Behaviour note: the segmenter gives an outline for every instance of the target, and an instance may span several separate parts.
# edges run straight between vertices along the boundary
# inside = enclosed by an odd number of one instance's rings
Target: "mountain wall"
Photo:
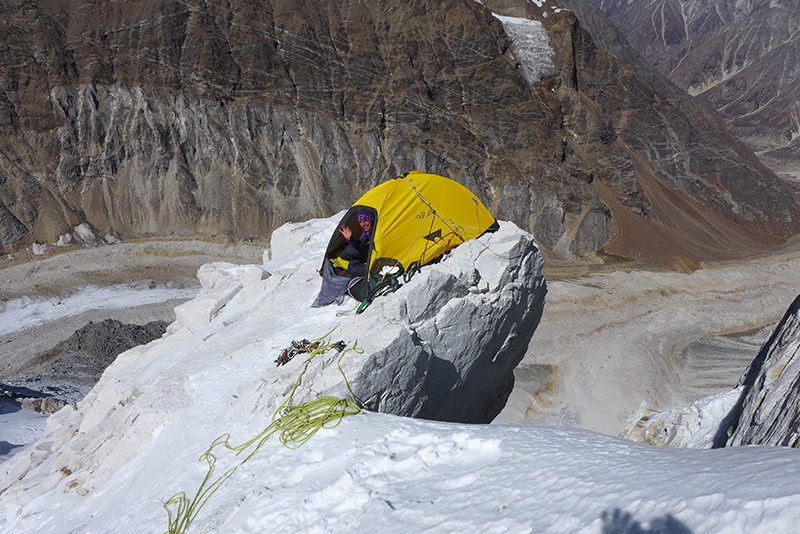
[[[88,228],[108,240],[163,236],[192,236],[261,240],[282,223],[334,214],[378,182],[416,168],[452,177],[472,189],[498,217],[532,231],[545,250],[562,257],[592,256],[676,263],[741,256],[774,247],[800,229],[800,216],[788,190],[744,148],[735,143],[715,116],[661,91],[618,56],[597,46],[573,14],[552,4],[512,1],[479,3],[472,0],[351,1],[336,3],[237,0],[224,4],[172,0],[27,2],[0,3],[2,19],[0,83],[0,246],[5,253],[37,243],[55,243],[77,228]],[[525,54],[526,36],[508,32],[491,11],[528,20],[546,30],[537,45],[551,54],[551,68],[532,79]]]
[[[645,0],[634,2],[623,0],[589,0],[605,13],[638,51],[662,73],[680,87],[710,103],[723,117],[730,130],[747,144],[772,169],[795,182],[800,181],[800,103],[800,65],[797,60],[800,50],[800,8],[796,1],[778,0]]]

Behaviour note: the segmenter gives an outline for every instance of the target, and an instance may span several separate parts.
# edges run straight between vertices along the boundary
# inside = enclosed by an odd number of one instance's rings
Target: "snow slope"
[[[670,525],[664,532],[786,533],[795,531],[800,514],[797,475],[797,451],[775,448],[744,448],[708,451],[651,448],[591,432],[563,428],[460,425],[428,422],[366,412],[344,420],[338,428],[321,432],[299,450],[289,450],[273,440],[235,473],[207,503],[188,532],[262,533],[335,532],[486,532],[505,533],[640,532],[632,529],[638,521],[642,528]],[[176,490],[194,491],[205,471],[196,458],[209,442],[201,440],[227,428],[207,428],[208,432],[193,432],[191,420],[165,430],[160,446],[147,448],[114,474],[101,489],[85,497],[59,489],[35,499],[22,510],[24,517],[4,527],[4,532],[160,532],[166,530],[166,514],[160,506]],[[241,437],[249,437],[247,424],[227,427]],[[250,435],[260,430],[252,420]]]
[[[556,74],[557,70],[553,61],[555,53],[549,42],[549,34],[541,22],[524,18],[511,17],[494,14],[494,16],[503,23],[503,28],[512,41],[514,54],[520,65],[525,80],[530,84],[538,83],[543,77]]]
[[[292,451],[273,436],[246,463],[220,446],[213,450],[219,462],[212,478],[239,466],[202,507],[188,532],[371,532],[454,532],[565,533],[580,532],[761,533],[792,532],[800,517],[800,453],[795,449],[755,447],[715,450],[652,448],[589,431],[545,426],[475,425],[446,424],[363,412],[343,420],[340,425],[319,431],[308,443]],[[309,309],[320,283],[315,271],[331,230],[337,217],[295,225],[273,241],[272,258],[263,267],[273,275],[263,282],[259,266],[219,266],[206,269],[218,275],[214,289],[223,295],[239,288],[203,327],[197,310],[214,309],[202,294],[183,307],[185,314],[164,338],[121,355],[77,410],[65,409],[49,418],[46,437],[2,464],[0,533],[122,533],[165,532],[169,521],[163,504],[179,490],[192,497],[207,473],[207,464],[197,460],[219,436],[229,432],[231,444],[241,444],[257,436],[267,427],[278,400],[288,392],[301,369],[301,360],[276,369],[273,361],[290,340],[328,332],[330,325],[350,321],[354,302],[320,309]],[[108,421],[117,418],[124,422],[124,436],[102,435]],[[274,300],[255,288],[279,283],[282,290]],[[126,406],[160,406],[160,410],[129,410]],[[325,372],[311,362],[309,373]],[[143,403],[146,398],[160,399],[156,405]]]
[[[43,436],[47,415],[21,409],[10,400],[4,397],[0,397],[0,464],[11,457],[20,447],[30,443]]]

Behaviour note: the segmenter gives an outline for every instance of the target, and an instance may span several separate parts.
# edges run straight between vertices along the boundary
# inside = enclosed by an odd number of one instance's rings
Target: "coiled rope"
[[[280,442],[288,448],[294,450],[306,443],[322,428],[334,428],[346,417],[360,413],[361,408],[341,367],[342,358],[348,352],[352,351],[360,355],[364,351],[354,342],[352,347],[342,349],[337,360],[337,367],[342,375],[350,398],[343,399],[331,396],[326,396],[297,405],[291,402],[305,374],[314,358],[332,348],[341,348],[340,343],[318,344],[309,354],[288,398],[274,412],[270,425],[252,439],[239,445],[231,445],[229,433],[219,436],[200,457],[199,461],[207,463],[208,467],[205,477],[192,499],[188,498],[184,492],[178,492],[165,502],[164,507],[168,515],[168,529],[164,534],[184,534],[203,507],[224,482],[234,474],[238,468],[254,456],[273,435],[277,434]],[[251,450],[239,463],[213,479],[217,461],[215,451],[219,446],[233,452],[237,457]],[[328,336],[332,330],[312,343],[319,342]]]

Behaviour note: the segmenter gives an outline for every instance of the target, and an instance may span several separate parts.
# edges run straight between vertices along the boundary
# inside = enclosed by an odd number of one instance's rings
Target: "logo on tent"
[[[435,232],[422,237],[425,239],[432,242],[443,239],[442,234],[442,230],[438,228]]]

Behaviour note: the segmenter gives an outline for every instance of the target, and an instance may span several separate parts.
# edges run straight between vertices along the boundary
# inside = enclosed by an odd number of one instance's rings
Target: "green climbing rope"
[[[230,445],[230,434],[224,434],[215,439],[209,448],[200,456],[199,461],[207,463],[207,472],[200,486],[192,499],[188,498],[184,492],[178,492],[165,502],[164,507],[168,515],[168,529],[164,534],[184,534],[205,504],[224,482],[234,474],[238,468],[254,456],[269,439],[276,434],[283,445],[291,449],[296,449],[306,443],[322,428],[334,428],[346,417],[360,413],[361,408],[356,400],[349,383],[341,367],[342,358],[350,350],[360,354],[364,352],[355,341],[352,347],[341,350],[337,362],[337,367],[342,375],[349,395],[347,399],[328,396],[297,405],[293,404],[293,398],[305,374],[315,357],[332,348],[341,348],[340,343],[317,344],[334,331],[332,331],[311,343],[316,343],[315,349],[306,352],[309,354],[289,396],[273,414],[270,425],[252,439],[239,445]],[[236,457],[247,453],[239,463],[213,480],[217,460],[214,450],[219,447],[234,452]]]

